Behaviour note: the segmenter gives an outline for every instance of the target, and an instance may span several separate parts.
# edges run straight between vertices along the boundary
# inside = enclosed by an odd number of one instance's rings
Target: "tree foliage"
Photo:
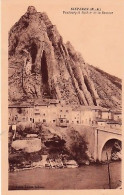
[[[85,137],[83,137],[78,133],[80,132],[78,132],[73,129],[72,128],[70,132],[71,136],[70,134],[70,140],[69,149],[71,156],[72,154],[73,159],[74,159],[79,163],[83,162],[81,161],[85,159],[86,159],[87,161],[88,157],[86,152],[88,148],[87,146],[87,142],[85,141]]]

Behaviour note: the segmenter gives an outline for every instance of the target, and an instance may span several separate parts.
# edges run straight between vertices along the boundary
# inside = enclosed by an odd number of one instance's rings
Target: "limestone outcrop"
[[[31,100],[48,98],[55,99],[60,99],[65,100],[66,104],[70,104],[74,106],[85,105],[99,105],[104,107],[121,108],[121,79],[110,75],[86,63],[82,57],[73,47],[70,42],[64,43],[62,37],[59,33],[56,26],[52,24],[48,17],[46,13],[42,13],[38,12],[33,6],[29,6],[26,13],[22,16],[18,22],[10,29],[9,34],[9,102],[26,101]]]
[[[41,150],[41,140],[37,138],[31,138],[33,139],[29,138],[31,139],[16,140],[12,142],[12,148],[13,148],[18,151],[19,150],[21,150],[28,153],[36,152]]]

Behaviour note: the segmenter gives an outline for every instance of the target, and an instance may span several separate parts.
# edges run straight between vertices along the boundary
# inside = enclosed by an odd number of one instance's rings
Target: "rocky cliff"
[[[90,65],[85,62],[80,53],[76,52],[70,42],[68,42],[65,44],[55,25],[52,24],[48,17],[46,13],[37,12],[33,6],[29,6],[26,13],[22,16],[18,22],[10,29],[9,36],[9,102],[22,101],[27,101],[31,100],[48,98],[55,99],[60,99],[65,100],[66,103],[76,106],[81,105],[99,105],[104,107],[117,108],[121,108],[121,80],[118,78],[110,75],[106,73],[101,70]]]

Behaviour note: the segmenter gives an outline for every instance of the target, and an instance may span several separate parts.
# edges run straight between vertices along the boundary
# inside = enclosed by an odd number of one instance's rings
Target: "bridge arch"
[[[107,133],[103,133],[105,132],[100,131],[98,135],[98,152],[97,150],[98,159],[99,161],[103,161],[102,160],[103,151],[107,148],[110,153],[110,151],[113,144],[114,146],[114,142],[117,141],[122,142],[122,140],[121,135],[117,134]]]
[[[102,149],[101,154],[101,161],[106,161],[107,160],[106,151],[108,155],[108,158],[110,161],[111,157],[111,156],[113,149],[115,150],[114,151],[116,150],[113,148],[116,148],[114,147],[115,145],[116,142],[120,147],[121,145],[121,141],[117,139],[109,139],[105,144]]]

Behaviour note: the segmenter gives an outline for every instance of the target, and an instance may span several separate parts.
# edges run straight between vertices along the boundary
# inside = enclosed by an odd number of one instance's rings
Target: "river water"
[[[42,190],[40,189],[47,190],[63,190],[70,189],[74,190],[79,189],[107,189],[109,188],[108,181],[108,169],[107,165],[90,165],[88,166],[84,166],[77,168],[52,169],[42,168],[37,168],[30,170],[25,170],[17,172],[13,172],[9,173],[9,188],[10,190],[14,190],[18,189],[20,190],[29,189]],[[121,162],[112,162],[114,163],[110,163],[110,166],[111,188],[117,188],[121,183]]]

